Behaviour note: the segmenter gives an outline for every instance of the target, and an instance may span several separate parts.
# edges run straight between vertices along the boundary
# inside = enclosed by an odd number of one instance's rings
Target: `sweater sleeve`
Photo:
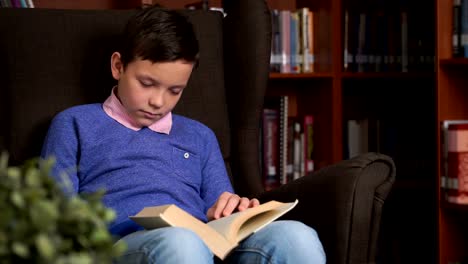
[[[217,200],[220,195],[224,192],[233,192],[233,190],[225,165],[219,145],[219,144],[213,131],[209,129],[209,132],[205,139],[206,141],[205,150],[205,158],[202,164],[202,179],[201,196],[205,203],[205,213]]]
[[[78,136],[74,118],[65,112],[61,112],[52,121],[42,147],[41,157],[44,159],[51,158],[55,158],[55,164],[51,173],[53,178],[60,184],[65,193],[70,194],[74,194],[78,193],[79,187],[79,182],[77,170],[79,155],[79,147]]]

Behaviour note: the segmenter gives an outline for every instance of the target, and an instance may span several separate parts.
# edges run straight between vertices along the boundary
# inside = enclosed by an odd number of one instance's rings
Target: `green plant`
[[[101,201],[103,191],[98,192],[84,196],[76,196],[65,195],[61,188],[50,176],[51,169],[54,163],[53,159],[44,160],[38,159],[32,159],[17,167],[8,165],[8,156],[4,152],[0,157],[0,263],[84,263],[111,263],[112,259],[120,254],[125,250],[125,246],[114,246],[114,239],[107,229],[107,224],[115,218],[115,212],[111,209],[105,207]]]

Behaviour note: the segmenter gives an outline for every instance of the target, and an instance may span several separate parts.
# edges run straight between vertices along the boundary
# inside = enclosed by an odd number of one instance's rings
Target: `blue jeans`
[[[325,263],[325,253],[315,230],[297,221],[276,221],[246,239],[222,262],[216,259],[200,238],[194,233],[187,229],[172,227],[136,232],[128,235],[121,239],[127,243],[127,252],[114,263],[148,263],[181,264],[188,263],[192,264],[220,263],[290,263],[294,264],[301,263]]]

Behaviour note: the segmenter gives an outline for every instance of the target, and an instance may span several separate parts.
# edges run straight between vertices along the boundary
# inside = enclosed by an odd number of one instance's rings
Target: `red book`
[[[305,166],[304,170],[305,174],[309,173],[313,171],[314,171],[313,150],[314,149],[313,134],[313,126],[314,120],[313,115],[305,115],[304,118],[303,122],[304,140],[304,166]]]
[[[468,204],[468,124],[452,124],[448,126],[448,154],[447,159],[448,165],[447,200],[452,203],[463,204]]]
[[[265,190],[271,190],[279,186],[280,183],[279,178],[279,112],[277,109],[273,109],[265,108],[263,111],[262,123],[263,157],[263,182]]]

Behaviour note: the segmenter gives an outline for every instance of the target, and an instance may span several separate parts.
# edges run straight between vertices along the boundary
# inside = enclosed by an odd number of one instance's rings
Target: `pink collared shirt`
[[[111,94],[106,100],[103,104],[103,109],[107,115],[121,124],[126,127],[135,131],[142,129],[142,127],[137,125],[131,118],[126,111],[124,107],[119,100],[113,91],[117,88],[115,86],[112,90]],[[169,113],[148,127],[150,129],[156,132],[160,133],[169,134],[172,126],[172,115],[170,111]]]

